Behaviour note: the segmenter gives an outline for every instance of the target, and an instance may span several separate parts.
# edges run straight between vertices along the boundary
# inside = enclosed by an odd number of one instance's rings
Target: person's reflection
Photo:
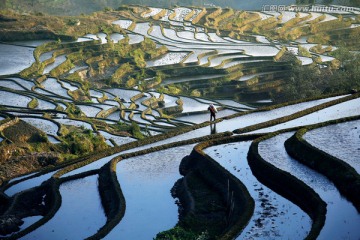
[[[216,122],[212,123],[210,125],[210,130],[211,130],[210,134],[216,134],[217,133],[216,130]]]

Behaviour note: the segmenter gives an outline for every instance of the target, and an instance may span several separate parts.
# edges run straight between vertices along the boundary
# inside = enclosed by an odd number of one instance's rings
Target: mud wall
[[[185,176],[186,181],[186,175],[195,172],[201,176],[212,189],[219,193],[223,201],[228,207],[227,228],[223,231],[219,237],[219,239],[234,239],[244,228],[252,216],[254,208],[254,202],[246,188],[240,181],[215,161],[204,153],[202,149],[206,148],[213,145],[222,144],[229,142],[234,141],[234,137],[227,137],[223,138],[203,142],[197,145],[188,157],[184,158],[180,166],[180,173]],[[191,197],[191,193],[187,192],[185,187],[181,193],[180,199],[184,208],[188,213],[193,211],[193,209],[196,204]],[[246,137],[241,136],[241,140],[252,139],[256,136]]]
[[[326,208],[326,204],[313,189],[309,187],[301,181],[294,177],[289,173],[277,168],[263,159],[258,152],[258,146],[260,142],[276,135],[277,134],[270,134],[255,140],[250,147],[248,154],[248,159],[249,165],[255,177],[261,182],[279,194],[290,200],[308,214],[313,221],[311,230],[306,239],[316,239],[320,232],[325,222]]]
[[[286,149],[290,155],[302,163],[319,172],[329,178],[336,186],[343,195],[352,202],[358,211],[360,213],[360,176],[355,169],[343,161],[324,152],[311,145],[301,137],[306,133],[307,129],[302,129],[285,142]]]

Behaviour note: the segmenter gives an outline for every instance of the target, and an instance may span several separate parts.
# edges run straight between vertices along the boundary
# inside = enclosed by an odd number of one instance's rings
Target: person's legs
[[[215,122],[216,119],[215,116],[215,113],[211,113],[210,117],[210,121],[212,121],[213,118]]]

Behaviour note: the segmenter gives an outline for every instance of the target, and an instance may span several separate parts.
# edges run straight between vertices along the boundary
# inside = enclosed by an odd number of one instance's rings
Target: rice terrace
[[[245,10],[226,2],[221,6],[215,1],[169,1],[163,5],[146,0],[139,2],[110,0],[76,1],[41,1],[0,0],[0,239],[201,239],[360,239],[360,4],[357,0],[331,1],[296,1],[297,5],[265,5]],[[210,120],[210,104],[216,107],[215,120]]]

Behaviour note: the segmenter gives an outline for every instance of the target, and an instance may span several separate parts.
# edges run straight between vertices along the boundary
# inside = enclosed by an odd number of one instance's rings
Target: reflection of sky
[[[4,44],[0,44],[0,75],[4,75],[17,73],[26,68],[30,66],[34,61],[33,52],[35,48],[26,47],[22,47]]]
[[[281,196],[277,194],[258,181],[252,173],[247,160],[247,155],[251,142],[238,142],[210,147],[204,150],[206,153],[237,178],[244,184],[255,202],[255,207],[253,215],[248,224],[237,239],[304,239],[311,226],[311,219],[297,206]],[[258,222],[265,225],[259,226]]]
[[[267,161],[278,168],[290,173],[314,190],[327,204],[327,212],[325,224],[319,236],[319,239],[358,239],[358,232],[357,228],[360,221],[360,216],[352,204],[342,197],[334,185],[324,176],[293,159],[288,155],[284,147],[284,142],[294,134],[292,131],[266,140],[259,143],[259,154]]]
[[[106,218],[103,211],[98,191],[97,176],[92,176],[84,178],[64,183],[60,185],[60,191],[62,199],[60,208],[52,219],[44,225],[22,238],[23,239],[84,239],[96,233],[96,231],[106,223]]]
[[[126,211],[123,220],[103,239],[153,239],[157,233],[174,227],[178,220],[178,208],[175,203],[175,199],[171,196],[170,191],[176,181],[181,177],[178,170],[181,159],[190,153],[194,145],[188,145],[152,153],[137,157],[126,159],[117,163],[117,176],[126,201]],[[139,226],[144,226],[139,231]]]
[[[360,151],[360,130],[359,128],[360,124],[360,120],[355,120],[357,121],[352,121],[328,126],[315,129],[306,133],[306,134],[302,137],[312,145],[321,150],[344,161],[350,165],[360,174],[360,163],[359,159]]]

